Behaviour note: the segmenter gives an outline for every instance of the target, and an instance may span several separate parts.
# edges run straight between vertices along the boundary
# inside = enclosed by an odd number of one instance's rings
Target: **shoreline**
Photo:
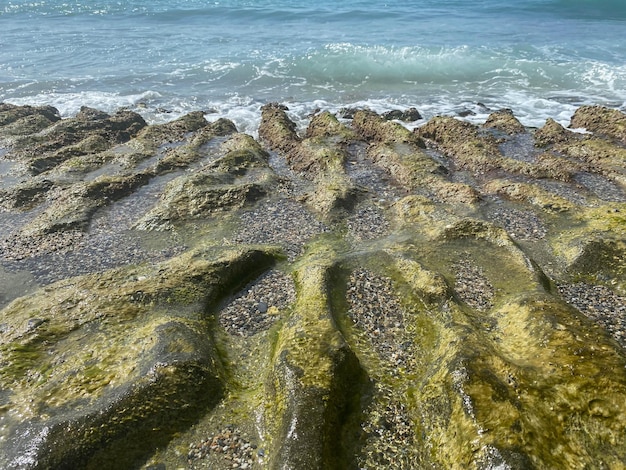
[[[233,122],[196,111],[166,123],[148,124],[141,115],[124,108],[112,114],[84,106],[76,116],[62,119],[54,108],[0,104],[0,134],[7,145],[0,158],[6,172],[0,180],[0,277],[5,287],[0,293],[0,360],[5,366],[0,378],[6,425],[0,432],[0,443],[7,451],[3,466],[84,465],[207,468],[233,462],[243,469],[277,466],[412,468],[525,464],[558,468],[568,462],[614,465],[626,462],[626,441],[621,431],[626,412],[618,405],[626,390],[626,113],[600,106],[580,106],[569,119],[575,133],[550,118],[539,128],[526,128],[509,109],[491,110],[480,125],[443,115],[417,119],[413,110],[386,115],[358,108],[339,116],[322,109],[309,116],[305,127],[299,126],[283,104],[264,104],[254,137],[239,131]],[[532,438],[549,429],[560,450]],[[86,402],[77,419],[65,410]],[[105,428],[107,441],[88,438]],[[567,426],[570,418],[585,423],[577,430]],[[127,440],[125,422],[133,423],[134,433]],[[608,452],[603,443],[606,435],[615,443]],[[217,449],[223,440],[231,450]]]

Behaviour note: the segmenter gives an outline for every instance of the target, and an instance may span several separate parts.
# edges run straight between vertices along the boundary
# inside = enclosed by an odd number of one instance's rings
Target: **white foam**
[[[50,105],[56,107],[62,117],[70,117],[77,114],[82,106],[91,107],[106,112],[111,113],[121,108],[140,108],[144,102],[160,98],[162,95],[156,92],[148,91],[136,94],[123,95],[116,93],[109,93],[97,91],[83,91],[74,93],[43,93],[35,95],[17,98],[11,98],[6,100],[7,102],[18,105],[28,105],[37,106]]]

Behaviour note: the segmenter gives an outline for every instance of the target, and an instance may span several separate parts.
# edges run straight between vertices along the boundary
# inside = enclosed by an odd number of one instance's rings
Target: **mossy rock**
[[[46,131],[43,135],[39,133],[21,137],[14,142],[10,155],[16,158],[27,162],[33,174],[37,174],[48,171],[64,161],[72,157],[96,151],[101,151],[112,146],[129,140],[135,136],[147,125],[141,116],[130,111],[121,110],[112,115],[88,113],[69,119],[58,121]]]
[[[622,468],[626,462],[626,366],[623,302],[626,269],[623,144],[617,139],[620,116],[601,110],[582,110],[580,116],[597,116],[616,128],[591,135],[573,133],[550,121],[533,135],[508,111],[495,112],[484,126],[438,116],[414,131],[369,111],[355,111],[350,126],[326,111],[315,113],[301,135],[283,105],[263,106],[259,140],[238,132],[229,120],[208,121],[200,110],[168,123],[148,126],[127,110],[112,115],[89,108],[37,131],[55,112],[0,104],[3,142],[0,251],[0,468],[163,468],[239,466],[281,468]],[[40,176],[24,176],[23,167],[37,163],[49,167]],[[228,449],[224,454],[212,451],[221,438]]]
[[[187,114],[173,121],[167,123],[149,126],[136,136],[137,140],[141,142],[149,148],[155,149],[163,143],[181,141],[190,133],[201,129],[209,124],[205,118],[203,113],[199,111],[195,111]]]
[[[245,205],[255,202],[266,194],[267,188],[272,182],[272,175],[263,175],[258,182],[246,183],[224,183],[218,175],[208,174],[199,174],[189,177],[180,177],[169,184],[160,203],[150,212],[143,217],[135,226],[138,230],[168,230],[183,223],[208,217],[222,212],[241,208]]]
[[[68,189],[63,196],[33,220],[21,230],[21,234],[26,237],[49,234],[56,232],[74,230],[85,231],[93,215],[98,209],[107,205],[128,195],[148,182],[152,176],[150,173],[139,173],[134,175],[113,177],[103,176],[91,182],[76,185]]]
[[[599,135],[611,138],[626,145],[626,114],[618,110],[608,108],[600,106],[582,106],[577,109],[572,117],[570,124],[570,128],[584,128],[589,131]]]
[[[277,103],[271,103],[261,107],[262,113],[261,122],[259,126],[259,137],[272,149],[288,152],[296,146],[301,140],[297,134],[295,123],[287,116],[286,111],[289,109]]]
[[[547,118],[545,125],[541,128],[536,130],[534,133],[535,144],[540,147],[544,147],[557,144],[569,143],[581,138],[581,136],[573,132],[566,129],[552,118]]]
[[[30,180],[14,187],[9,190],[0,191],[0,203],[4,206],[13,209],[29,209],[35,206],[42,201],[45,195],[55,184],[46,178],[42,179]]]
[[[3,365],[0,375],[4,404],[12,410],[5,423],[9,432],[0,461],[8,468],[113,468],[135,466],[158,446],[167,442],[173,434],[186,428],[222,398],[225,380],[220,357],[212,337],[206,312],[232,289],[272,264],[276,253],[236,249],[222,252],[213,260],[204,252],[194,252],[156,266],[133,267],[62,281],[26,298],[18,299],[3,310],[4,327],[0,355]]]
[[[3,135],[7,129],[9,135],[13,135],[17,131],[17,135],[34,133],[39,131],[60,120],[60,115],[58,110],[51,106],[43,106],[39,107],[31,106],[20,106],[7,103],[0,103],[0,125]],[[33,123],[46,123],[45,127],[41,127],[37,124],[33,129]],[[23,130],[19,130],[20,125],[24,126]]]
[[[357,136],[355,132],[343,124],[339,122],[336,116],[327,111],[325,111],[315,115],[311,120],[306,132],[305,138],[319,137],[331,138],[337,141],[350,141],[357,140]]]
[[[236,127],[232,121],[223,118],[211,123],[203,123],[196,118],[181,122],[179,126],[183,128],[192,129],[188,132],[196,131],[188,142],[168,153],[159,160],[154,167],[155,174],[163,174],[174,170],[186,168],[202,158],[204,155],[203,147],[216,138],[229,136],[237,133]],[[180,130],[175,128],[170,130],[162,129],[160,139],[180,139],[185,137],[180,135]],[[152,146],[158,141],[154,140]],[[153,139],[158,136],[154,135]],[[197,125],[198,129],[194,129]]]
[[[273,363],[266,381],[267,398],[266,411],[267,427],[273,431],[271,468],[346,468],[351,459],[352,443],[344,440],[345,427],[351,425],[350,414],[358,411],[357,404],[366,378],[356,357],[336,328],[333,313],[329,309],[329,297],[332,267],[315,253],[310,263],[306,263],[295,273],[298,289],[298,299],[293,311],[278,335],[274,350]]]
[[[517,134],[526,132],[526,128],[519,122],[510,109],[503,109],[490,114],[483,126],[485,128],[492,128],[508,134]]]
[[[376,113],[364,110],[360,110],[355,113],[352,123],[353,128],[364,138],[368,140],[374,140],[382,142],[409,143],[423,148],[425,145],[418,135],[412,132],[400,124],[392,121],[388,121]]]

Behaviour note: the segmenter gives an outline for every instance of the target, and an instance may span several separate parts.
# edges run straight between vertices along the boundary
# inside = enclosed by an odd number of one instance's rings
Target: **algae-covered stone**
[[[570,125],[571,128],[583,128],[596,134],[612,138],[626,145],[626,114],[618,110],[608,108],[600,106],[582,106],[577,109],[572,117]]]
[[[48,170],[78,152],[89,152],[93,146],[93,142],[97,142],[98,148],[102,148],[105,141],[108,146],[130,140],[147,124],[141,116],[130,111],[122,110],[112,115],[94,114],[86,114],[69,119],[59,121],[43,134],[38,134],[23,137],[15,142],[12,156],[23,159],[33,159],[32,172],[37,173]],[[66,146],[77,146],[75,151],[67,154]]]
[[[154,125],[145,128],[137,137],[137,139],[144,142],[148,145],[157,146],[164,142],[172,142],[182,140],[187,134],[198,130],[208,125],[208,121],[204,117],[204,112],[196,111],[187,114],[173,121],[162,124]]]
[[[250,183],[234,184],[230,182],[223,182],[213,174],[200,174],[189,177],[181,177],[169,184],[159,205],[139,221],[135,227],[141,230],[168,230],[181,223],[196,219],[205,218],[225,210],[238,209],[261,198],[266,192],[266,187],[271,181],[267,180],[256,183]]]
[[[623,298],[626,293],[626,174],[619,115],[602,108],[582,109],[574,120],[594,134],[572,133],[551,120],[533,135],[508,110],[493,113],[484,126],[439,116],[413,131],[371,111],[355,111],[348,125],[327,111],[316,111],[301,135],[283,105],[264,105],[258,141],[223,118],[211,123],[198,111],[164,124],[147,125],[129,110],[111,114],[84,107],[74,118],[56,119],[56,110],[1,105],[0,199],[0,467],[20,469],[213,468],[429,468],[622,468],[626,463],[626,340]],[[275,263],[280,276],[261,274]]]
[[[30,180],[14,187],[8,190],[0,190],[0,204],[9,208],[23,208],[27,209],[32,207],[42,200],[46,192],[50,190],[54,185],[52,181],[44,178],[40,179]]]
[[[268,144],[271,149],[288,152],[301,141],[296,132],[296,126],[294,122],[290,120],[286,113],[287,108],[277,103],[271,103],[262,107],[262,117],[258,132],[260,138]]]
[[[474,189],[463,183],[447,181],[444,176],[448,172],[442,165],[434,160],[421,149],[424,145],[422,140],[399,124],[387,122],[379,116],[372,112],[359,111],[354,118],[353,125],[364,137],[375,140],[367,150],[374,162],[383,168],[410,190],[418,189],[434,193],[436,197],[444,201],[453,203],[472,204],[479,200],[479,195]]]
[[[488,183],[485,188],[487,192],[496,193],[503,195],[513,200],[528,202],[539,207],[547,212],[553,212],[557,213],[571,210],[576,206],[566,199],[553,194],[537,186],[526,183],[521,183],[497,179]]]
[[[358,361],[337,329],[333,315],[329,309],[330,271],[331,267],[315,252],[296,273],[298,291],[296,304],[292,313],[279,333],[274,350],[273,364],[268,375],[266,387],[268,394],[266,420],[272,432],[272,468],[346,468],[350,460],[351,443],[344,438],[351,412],[357,411],[352,407],[358,400],[364,377]]]
[[[151,173],[140,173],[128,176],[114,177],[103,176],[91,182],[77,185],[68,190],[62,197],[22,229],[21,234],[26,237],[49,234],[54,232],[70,230],[85,230],[96,210],[131,193],[139,187],[145,185],[151,177]]]
[[[142,140],[147,140],[147,148],[153,147],[158,141],[183,139],[187,133],[181,135],[181,131],[186,130],[190,133],[196,131],[186,144],[176,147],[157,162],[154,168],[156,175],[182,168],[186,168],[203,157],[203,147],[217,137],[225,137],[237,132],[236,126],[229,120],[223,118],[211,123],[207,123],[199,116],[191,117],[187,116],[185,120],[173,121],[178,125],[161,129],[160,133],[142,136]]]
[[[168,184],[158,205],[138,221],[135,227],[141,230],[167,230],[189,221],[208,217],[224,211],[236,210],[254,202],[264,196],[275,181],[275,177],[270,171],[267,163],[268,155],[250,136],[236,134],[221,146],[227,153],[210,164],[201,172],[190,175],[180,176]]]
[[[3,365],[0,376],[5,421],[2,431],[3,452],[0,461],[4,468],[110,468],[135,466],[157,446],[167,442],[173,434],[187,427],[222,397],[224,380],[220,358],[213,342],[205,312],[233,287],[272,264],[275,254],[256,250],[235,249],[220,253],[213,259],[205,252],[195,252],[156,266],[133,267],[63,281],[14,302],[2,311],[4,326],[1,336],[0,359]]]
[[[535,131],[534,136],[536,145],[540,147],[544,147],[551,145],[571,142],[581,137],[580,136],[566,129],[552,118],[548,118],[544,126],[541,128]]]
[[[353,118],[352,124],[356,131],[365,138],[385,142],[410,143],[423,148],[424,144],[417,134],[412,132],[402,125],[392,121],[388,121],[379,115],[371,111],[360,110],[356,112]]]
[[[488,128],[493,128],[508,134],[517,134],[526,132],[525,128],[513,114],[512,110],[508,109],[503,109],[490,114],[483,127]]]
[[[60,120],[60,116],[58,110],[51,106],[43,106],[39,107],[29,106],[20,106],[7,103],[0,103],[0,126],[6,126],[26,117],[35,116],[42,116],[50,122],[55,122]]]
[[[344,141],[356,140],[357,138],[356,133],[338,121],[337,117],[327,111],[314,115],[307,129],[305,137],[307,138],[316,137],[324,137]]]

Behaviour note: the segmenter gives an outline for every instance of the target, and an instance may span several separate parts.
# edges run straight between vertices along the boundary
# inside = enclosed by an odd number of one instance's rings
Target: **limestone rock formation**
[[[412,130],[396,121],[422,119],[413,110],[382,116],[367,110],[349,110],[337,116],[323,110],[311,116],[307,129],[299,129],[282,104],[264,105],[257,140],[223,118],[211,123],[198,111],[165,124],[151,125],[127,109],[111,115],[85,107],[74,118],[62,119],[54,108],[0,104],[0,467],[9,469],[344,468],[488,469],[623,468],[626,463],[626,155],[623,112],[595,106],[578,109],[568,130],[552,119],[541,129],[525,129],[510,110],[495,111],[483,126],[440,115]]]

